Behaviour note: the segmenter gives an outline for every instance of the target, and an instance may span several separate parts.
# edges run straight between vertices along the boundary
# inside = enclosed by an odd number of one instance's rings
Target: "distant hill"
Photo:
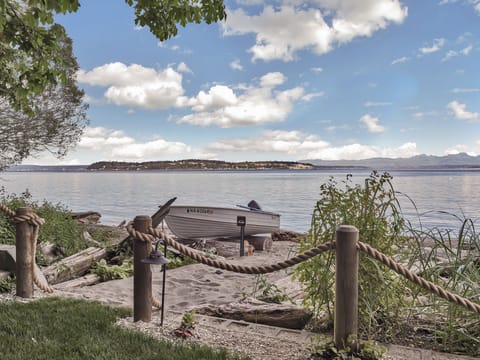
[[[269,169],[284,170],[296,170],[303,169],[308,170],[316,168],[312,164],[286,161],[259,161],[231,162],[212,160],[186,159],[188,160],[167,161],[133,162],[97,162],[88,166],[87,170],[94,171],[121,171],[160,170],[265,170]]]
[[[471,156],[465,153],[444,156],[420,155],[408,158],[399,158],[395,159],[389,158],[374,158],[362,160],[301,160],[310,163],[318,167],[360,167],[381,170],[406,169],[447,169],[451,168],[474,169],[480,169],[480,156]]]

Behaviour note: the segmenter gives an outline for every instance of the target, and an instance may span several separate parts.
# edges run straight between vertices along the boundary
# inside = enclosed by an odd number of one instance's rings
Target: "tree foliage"
[[[84,128],[88,123],[86,112],[88,105],[83,102],[84,92],[77,87],[75,83],[78,65],[72,53],[72,44],[70,39],[66,36],[56,41],[60,47],[58,53],[68,65],[65,80],[62,84],[54,85],[48,85],[43,92],[27,97],[34,111],[26,113],[11,106],[7,98],[0,98],[0,170],[10,165],[17,163],[31,155],[44,151],[48,151],[58,157],[64,156],[70,148],[78,142]]]
[[[60,40],[66,37],[65,29],[60,24],[55,23],[54,14],[63,14],[77,11],[80,6],[79,0],[0,0],[0,97],[6,98],[15,109],[30,113],[34,112],[36,103],[30,96],[40,94],[50,87],[67,82],[68,72],[72,65],[62,54]],[[177,34],[177,24],[184,26],[188,23],[215,22],[226,18],[225,8],[222,0],[151,0],[147,1],[133,0],[124,0],[128,5],[134,8],[136,17],[135,24],[143,26],[148,26],[153,34],[161,41],[165,40]]]

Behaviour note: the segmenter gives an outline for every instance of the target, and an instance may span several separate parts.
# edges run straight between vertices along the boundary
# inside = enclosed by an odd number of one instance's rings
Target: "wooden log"
[[[90,247],[82,251],[69,257],[65,258],[60,261],[45,268],[43,272],[49,284],[56,284],[76,278],[83,275],[97,262],[107,256],[107,252],[105,248]]]
[[[95,274],[88,274],[72,280],[66,281],[57,285],[57,286],[54,288],[64,290],[64,289],[81,288],[81,287],[90,286],[99,283],[101,280],[99,276]]]
[[[93,211],[87,211],[85,212],[75,212],[71,213],[71,217],[79,223],[84,224],[97,224],[101,216],[101,214],[97,212]]]
[[[306,235],[305,233],[301,233],[285,230],[278,230],[280,231],[276,231],[271,234],[272,240],[273,241],[286,241],[299,242],[305,239]]]
[[[209,304],[198,306],[194,308],[196,313],[205,315],[237,320],[241,320],[249,322],[293,329],[303,329],[313,315],[307,309],[291,304],[285,303],[279,304],[263,302],[249,297],[245,302],[216,305]]]
[[[273,242],[271,236],[267,235],[251,235],[253,236],[249,236],[245,237],[245,240],[247,240],[249,244],[253,246],[255,250],[262,251],[267,251],[271,250]]]

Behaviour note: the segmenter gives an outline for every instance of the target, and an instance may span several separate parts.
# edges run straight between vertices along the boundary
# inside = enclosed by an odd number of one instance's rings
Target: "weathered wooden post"
[[[356,227],[347,225],[339,225],[336,230],[336,269],[335,278],[336,282],[335,295],[334,337],[335,345],[337,349],[343,349],[350,345],[355,348],[358,344],[348,344],[348,337],[352,335],[356,338],[358,331],[358,255],[357,245],[359,234]]]
[[[32,240],[32,236],[34,231],[33,226],[27,221],[25,221],[16,223],[16,295],[25,298],[33,298],[33,282],[34,260],[35,255]],[[32,209],[29,207],[21,207],[16,210],[16,216],[28,215],[32,215]]]
[[[152,275],[149,264],[142,263],[141,260],[149,256],[151,249],[151,244],[149,241],[145,241],[135,238],[133,242],[134,260],[134,322],[139,321],[150,322],[152,318]],[[135,217],[133,226],[136,231],[146,233],[152,222],[150,216],[139,216]]]

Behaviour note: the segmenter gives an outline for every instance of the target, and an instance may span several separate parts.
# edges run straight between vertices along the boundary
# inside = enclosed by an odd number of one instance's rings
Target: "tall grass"
[[[417,221],[408,221],[404,218],[398,197],[404,195],[416,210],[415,202],[404,194],[397,193],[392,186],[390,174],[373,172],[363,185],[353,184],[350,174],[345,181],[338,182],[334,179],[320,186],[320,197],[314,209],[311,226],[306,239],[301,245],[302,251],[335,239],[335,228],[341,224],[355,225],[359,230],[360,241],[367,243],[383,253],[406,265],[414,272],[450,291],[480,304],[480,236],[473,221],[457,215],[439,212],[443,216],[450,216],[459,223],[459,231],[437,228],[425,228],[422,223],[423,214],[417,214]],[[364,338],[405,343],[407,338],[410,344],[426,346],[449,352],[480,356],[480,316],[458,305],[450,303],[406,280],[370,257],[360,254],[359,295],[359,319],[360,335]],[[332,322],[334,309],[334,251],[314,258],[297,266],[295,275],[304,285],[305,299],[304,304],[312,309],[316,315]]]
[[[445,229],[437,227],[425,229],[421,223],[421,214],[418,223],[408,223],[408,231],[416,244],[415,251],[410,253],[411,259],[415,261],[419,273],[425,278],[450,291],[474,302],[480,303],[480,236],[473,220],[448,213],[442,211],[438,214],[450,216],[459,224],[458,230]],[[458,305],[446,301],[436,296],[414,288],[415,299],[421,299],[421,305],[414,308],[414,314],[429,319],[428,323],[423,326],[424,330],[430,331],[437,348],[444,351],[458,353],[465,353],[477,356],[480,355],[480,316]]]

